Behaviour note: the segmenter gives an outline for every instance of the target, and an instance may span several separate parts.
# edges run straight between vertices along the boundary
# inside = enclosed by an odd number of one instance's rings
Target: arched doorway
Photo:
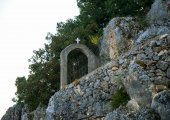
[[[71,51],[68,55],[68,61],[67,66],[68,74],[67,78],[68,84],[72,83],[75,80],[80,78],[88,73],[88,59],[86,55],[79,50],[81,49],[75,49]]]
[[[93,52],[89,50],[89,48],[84,45],[80,44],[72,44],[70,45],[63,50],[61,51],[60,56],[61,63],[60,64],[60,88],[63,88],[63,86],[68,84],[69,82],[67,78],[68,74],[67,66],[69,65],[67,65],[68,61],[68,54],[72,51],[76,49],[77,49],[82,52],[86,57],[87,55],[88,63],[88,73],[89,73],[95,69],[96,69],[98,64],[96,63],[98,63],[96,57]]]

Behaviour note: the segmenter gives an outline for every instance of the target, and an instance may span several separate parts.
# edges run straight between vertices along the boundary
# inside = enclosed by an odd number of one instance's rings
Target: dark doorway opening
[[[86,55],[82,53],[80,49],[76,49],[72,51],[68,54],[68,62],[67,64],[68,74],[67,76],[68,84],[72,83],[73,81],[80,78],[86,74],[88,73],[88,59]]]

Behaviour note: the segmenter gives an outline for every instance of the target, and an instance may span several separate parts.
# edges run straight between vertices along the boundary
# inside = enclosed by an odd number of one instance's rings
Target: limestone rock
[[[147,18],[152,25],[152,23],[156,24],[155,23],[160,25],[164,23],[167,23],[170,18],[170,0],[155,0],[155,1],[151,7],[151,8],[147,15]],[[170,23],[169,24],[170,26]]]
[[[54,96],[52,96],[49,101],[48,108],[47,106],[46,113],[46,117],[45,115],[46,120],[54,120],[55,106]]]
[[[132,17],[116,17],[118,18],[113,18],[109,23],[105,29],[104,27],[103,37],[101,41],[100,52],[101,63],[104,63],[111,59],[115,59],[116,58],[121,54],[129,50],[131,47],[133,43],[133,39],[137,33],[138,29],[138,25]]]
[[[46,109],[44,108],[46,107],[38,106],[36,110],[32,113],[34,113],[33,117],[34,115],[33,120],[44,120],[45,116]]]
[[[143,106],[150,106],[151,102],[151,93],[148,89],[147,86],[149,85],[148,80],[149,82],[149,78],[147,74],[135,61],[136,60],[132,60],[130,64],[129,63],[128,72],[126,78],[122,81],[131,99],[133,99],[137,102],[140,107]]]
[[[159,93],[155,95],[155,97],[153,98],[151,106],[156,112],[157,113],[160,115],[161,119],[162,120],[170,120],[170,90],[166,90],[164,91]]]
[[[21,115],[22,107],[19,105],[18,104],[14,105],[13,107],[11,107],[7,110],[5,114],[1,119],[2,120],[20,120],[21,119]]]
[[[21,120],[29,120],[29,110],[27,105],[23,105],[25,106],[22,108]]]
[[[170,77],[170,68],[168,68],[166,74],[169,79]]]
[[[115,71],[119,69],[118,67],[112,67],[112,71]]]
[[[160,36],[166,34],[170,34],[170,30],[169,27],[165,26],[152,26],[148,28],[142,33],[140,33],[139,37],[134,41],[138,44],[144,41],[146,41],[150,39],[157,37],[155,36]]]
[[[104,119],[105,120],[158,120],[160,119],[158,115],[154,113],[154,111],[148,108],[142,108],[135,112],[133,111],[125,110],[128,108],[124,107],[126,108],[119,108],[108,114],[106,116]]]
[[[156,66],[158,66],[156,67],[162,70],[166,70],[168,66],[168,63],[163,61],[159,61]]]
[[[127,107],[129,111],[138,111],[140,107],[139,106],[137,102],[133,99],[129,101],[128,102],[126,106]]]
[[[106,120],[131,120],[126,117],[126,116],[115,111],[114,112],[107,114],[107,116],[103,119]]]

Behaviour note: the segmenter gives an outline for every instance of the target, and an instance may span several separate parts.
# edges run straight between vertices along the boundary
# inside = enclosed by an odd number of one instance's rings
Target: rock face
[[[39,106],[33,113],[33,119],[31,120],[44,120],[45,118],[46,107],[42,106],[43,107]]]
[[[161,116],[161,120],[170,120],[170,90],[166,91],[164,91],[159,93],[154,96],[151,107],[157,112],[155,113],[157,113]]]
[[[46,111],[46,119],[49,120],[61,119],[72,120],[84,119],[88,118],[89,119],[93,119],[104,116],[107,114],[105,113],[111,112],[110,105],[107,103],[109,102],[114,91],[118,90],[118,87],[120,83],[115,81],[114,78],[115,78],[119,75],[118,71],[112,72],[112,67],[114,63],[110,62],[104,66],[100,68],[99,68],[86,76],[85,76],[79,80],[74,81],[72,84],[68,85],[65,89],[61,90],[54,95],[50,100],[48,107]]]
[[[144,31],[140,33],[138,38],[136,39],[135,40],[136,44],[138,44],[142,42],[146,41],[150,39],[155,39],[155,36],[165,35],[166,34],[170,34],[170,28],[166,26],[155,26],[153,25],[149,27]]]
[[[0,119],[3,120],[21,120],[22,107],[19,105],[14,105],[14,106],[9,108],[6,112],[6,114]]]
[[[108,114],[107,115],[104,119],[105,120],[160,120],[159,116],[155,114],[152,110],[147,108],[143,108],[138,111],[135,113],[125,113],[125,110],[126,108],[121,108],[121,109],[117,109],[117,110],[112,112]],[[123,109],[124,109],[123,111],[122,109]]]
[[[170,20],[169,22],[170,18],[170,0],[155,0],[154,4],[152,5],[151,9],[147,15],[147,17],[148,21],[152,24],[157,24],[161,25],[164,24],[169,26],[170,24]]]
[[[29,110],[27,105],[23,105],[25,106],[22,108],[21,120],[29,120]]]
[[[104,27],[103,37],[101,41],[100,53],[100,57],[101,61],[102,64],[109,61],[109,60],[117,58],[120,54],[124,53],[130,49],[132,47],[133,43],[133,39],[136,35],[139,29],[139,26],[132,17],[116,17],[118,18],[113,18],[109,23],[105,29]]]

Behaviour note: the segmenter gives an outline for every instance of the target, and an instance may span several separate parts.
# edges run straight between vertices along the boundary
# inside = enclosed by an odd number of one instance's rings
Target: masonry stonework
[[[68,54],[72,51],[76,49],[79,49],[82,53],[86,55],[88,59],[88,73],[92,72],[94,70],[98,67],[97,60],[97,59],[93,52],[88,48],[85,45],[81,44],[72,44],[70,45],[63,50],[62,51],[60,55],[60,61],[61,59],[60,67],[61,65],[60,69],[61,73],[60,74],[60,88],[63,88],[63,86],[68,84],[67,77],[67,68],[68,58]]]

